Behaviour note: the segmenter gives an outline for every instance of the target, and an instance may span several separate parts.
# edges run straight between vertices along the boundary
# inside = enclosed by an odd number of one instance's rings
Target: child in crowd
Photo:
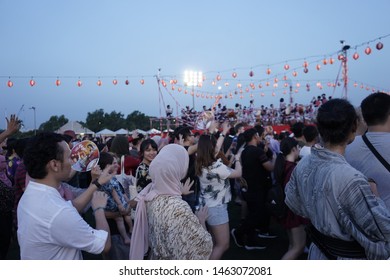
[[[102,186],[102,190],[107,193],[108,197],[107,205],[105,209],[105,213],[107,218],[111,218],[115,220],[119,232],[123,240],[126,245],[130,245],[130,239],[128,233],[132,233],[132,220],[130,214],[131,209],[129,203],[129,199],[125,192],[124,188],[117,179],[116,177],[113,177],[108,183]],[[101,152],[99,160],[99,165],[102,170],[109,164],[118,165],[118,160],[111,153]],[[125,223],[126,222],[128,226],[128,232],[127,234]]]

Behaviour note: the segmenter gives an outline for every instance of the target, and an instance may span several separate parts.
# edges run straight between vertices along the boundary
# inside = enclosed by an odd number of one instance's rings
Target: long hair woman
[[[200,187],[200,195],[199,200],[200,206],[208,206],[208,216],[206,221],[209,227],[209,230],[213,238],[213,250],[209,259],[221,259],[222,255],[229,247],[229,220],[227,208],[227,204],[231,199],[230,183],[228,179],[241,177],[241,164],[239,160],[240,154],[235,155],[236,164],[234,170],[223,164],[221,159],[215,158],[219,151],[216,151],[216,139],[211,135],[201,135],[199,139],[197,153],[195,168],[195,174],[199,177]]]

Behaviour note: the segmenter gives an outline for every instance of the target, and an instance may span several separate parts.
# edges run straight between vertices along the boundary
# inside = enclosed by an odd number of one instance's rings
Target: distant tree
[[[105,128],[104,125],[104,113],[103,109],[98,109],[91,113],[92,112],[88,112],[85,124],[88,128],[95,132],[97,132]]]
[[[69,121],[64,115],[60,115],[62,116],[51,116],[49,120],[45,122],[40,125],[38,130],[41,131],[49,131],[53,132],[57,130]]]
[[[120,112],[112,111],[110,114],[106,113],[105,114],[105,120],[106,128],[107,128],[114,131],[118,130],[122,128],[126,125],[126,122],[124,118],[124,114],[123,114]]]
[[[136,110],[137,111],[134,111],[126,117],[126,128],[130,130],[139,129],[145,130],[149,130],[150,128],[150,122],[149,117],[142,113]]]
[[[115,131],[119,129],[124,127],[126,124],[124,117],[124,115],[120,112],[113,111],[110,113],[105,113],[103,109],[99,109],[92,112],[88,112],[85,124],[85,126],[92,130],[92,131],[97,132],[101,130],[106,128]]]

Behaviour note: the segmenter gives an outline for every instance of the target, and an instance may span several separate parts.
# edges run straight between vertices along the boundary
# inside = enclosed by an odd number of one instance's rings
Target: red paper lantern
[[[323,64],[326,65],[327,65],[327,61],[325,57],[323,60]]]
[[[316,67],[317,70],[320,70],[321,66],[320,64],[317,64]]]
[[[235,72],[233,72],[232,75],[233,78],[236,78],[237,77],[237,73]]]
[[[379,42],[376,44],[376,46],[377,50],[381,50],[383,47],[383,43]]]
[[[339,54],[338,56],[338,60],[342,60],[344,58],[343,54]]]
[[[144,81],[145,83],[144,79],[141,79],[140,81],[141,85],[144,85]]]
[[[353,55],[353,59],[356,60],[359,58],[359,55],[356,51]]]
[[[161,82],[164,88],[165,86],[166,88],[166,83],[163,79],[162,82]]]
[[[303,66],[305,68],[309,67],[308,66],[308,65],[307,61],[304,61]]]
[[[60,86],[61,84],[61,82],[58,78],[55,83],[57,85],[55,86]]]
[[[266,95],[263,93],[261,93],[261,96],[264,97]]]
[[[129,80],[126,80],[125,83],[127,85],[129,85],[130,81],[129,83]]]
[[[117,85],[117,80],[115,78],[113,81],[114,86],[115,85]]]
[[[289,70],[290,67],[287,63],[286,65],[285,63],[284,68],[286,71]]]
[[[32,78],[29,83],[31,85],[29,86],[34,86],[35,84],[35,82]]]
[[[77,83],[78,87],[81,87],[82,85],[82,81],[80,80],[79,79]]]
[[[98,80],[97,83],[98,86],[101,86],[102,84],[101,80]]]
[[[271,73],[271,69],[269,68],[268,67],[266,72],[269,76]]]
[[[180,86],[178,89],[178,92],[181,92],[182,90],[182,88]]]
[[[249,72],[249,76],[252,77],[254,76],[254,72],[252,70]]]
[[[221,80],[221,75],[217,75],[216,80],[219,81]]]
[[[332,58],[330,58],[329,61],[330,64],[333,64],[334,63],[334,59]]]
[[[370,47],[369,46],[365,49],[365,53],[368,55],[371,54],[372,51]]]
[[[10,79],[7,83],[8,87],[12,87],[13,85],[13,83]]]
[[[295,78],[297,76],[297,72],[295,71],[294,70],[292,74]]]

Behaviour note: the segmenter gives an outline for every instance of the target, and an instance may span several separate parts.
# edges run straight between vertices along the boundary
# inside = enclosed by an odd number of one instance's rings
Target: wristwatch
[[[96,179],[91,183],[95,185],[96,185],[97,189],[100,190],[102,189],[102,185],[98,182],[98,179]]]

